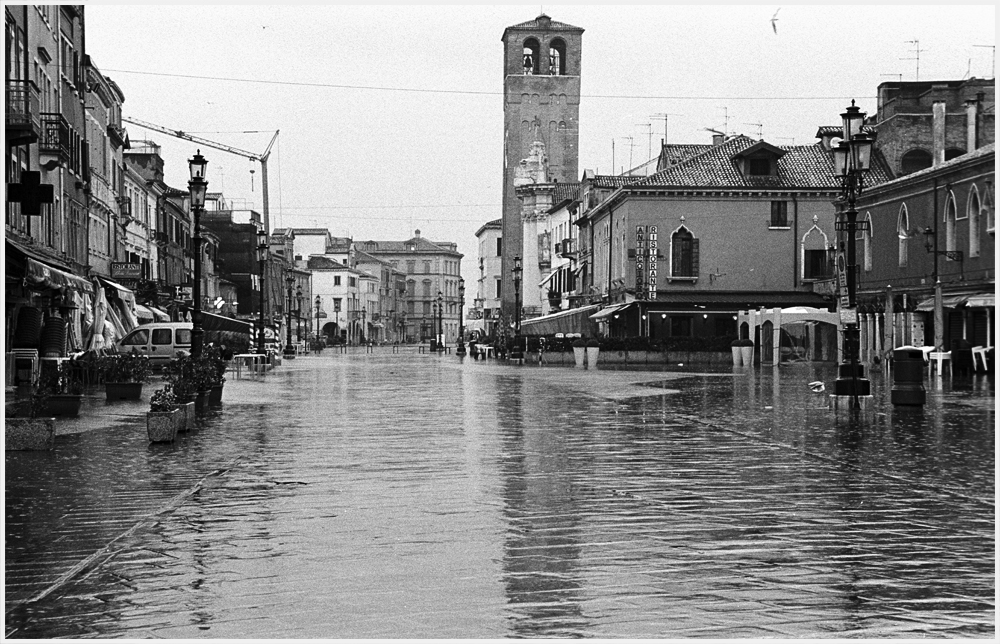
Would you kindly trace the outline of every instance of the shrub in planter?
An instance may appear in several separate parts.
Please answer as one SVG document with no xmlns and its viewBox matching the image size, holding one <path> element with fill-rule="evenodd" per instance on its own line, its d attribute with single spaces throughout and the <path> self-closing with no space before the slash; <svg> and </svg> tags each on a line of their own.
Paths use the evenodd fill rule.
<svg viewBox="0 0 1000 644">
<path fill-rule="evenodd" d="M 147 382 L 151 374 L 151 368 L 147 358 L 133 351 L 129 353 L 105 356 L 101 358 L 99 364 L 105 385 L 108 400 L 119 400 L 124 399 L 137 400 L 141 397 L 142 385 Z"/>
<path fill-rule="evenodd" d="M 64 361 L 55 369 L 47 370 L 41 375 L 37 384 L 37 389 L 45 395 L 45 403 L 41 415 L 57 417 L 75 417 L 79 415 L 79 411 L 82 403 L 83 383 L 77 376 L 78 368 L 70 361 Z"/>
<path fill-rule="evenodd" d="M 587 367 L 596 367 L 600 350 L 601 344 L 597 339 L 592 339 L 587 342 L 586 351 Z"/>
<path fill-rule="evenodd" d="M 150 399 L 150 410 L 147 414 L 147 434 L 150 442 L 170 442 L 175 439 L 178 429 L 178 418 L 181 412 L 176 408 L 176 401 L 169 384 L 154 392 Z"/>
<path fill-rule="evenodd" d="M 48 393 L 33 384 L 29 389 L 29 395 L 6 411 L 14 413 L 5 416 L 5 450 L 46 450 L 54 448 L 54 440 L 55 418 L 45 416 L 45 410 L 48 403 Z"/>
<path fill-rule="evenodd" d="M 575 339 L 572 344 L 575 363 L 576 367 L 581 368 L 585 366 L 586 348 L 587 342 L 581 338 Z"/>
</svg>

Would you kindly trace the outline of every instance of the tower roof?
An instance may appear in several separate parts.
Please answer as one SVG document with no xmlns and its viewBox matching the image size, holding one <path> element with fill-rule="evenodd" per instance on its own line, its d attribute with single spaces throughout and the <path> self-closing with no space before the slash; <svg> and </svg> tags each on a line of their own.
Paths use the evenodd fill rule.
<svg viewBox="0 0 1000 644">
<path fill-rule="evenodd" d="M 514 25 L 507 27 L 504 31 L 503 39 L 505 39 L 510 30 L 520 31 L 570 31 L 582 33 L 584 29 L 571 25 L 553 20 L 543 12 L 533 20 Z"/>
</svg>

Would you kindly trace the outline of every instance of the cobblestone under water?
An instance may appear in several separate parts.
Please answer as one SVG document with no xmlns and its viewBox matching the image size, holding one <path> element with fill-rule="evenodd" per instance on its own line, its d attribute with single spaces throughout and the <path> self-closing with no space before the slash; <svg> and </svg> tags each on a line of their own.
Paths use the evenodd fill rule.
<svg viewBox="0 0 1000 644">
<path fill-rule="evenodd" d="M 805 383 L 833 379 L 833 366 L 798 365 L 714 373 L 513 366 L 438 355 L 392 354 L 330 354 L 289 360 L 261 380 L 228 380 L 223 405 L 171 446 L 147 443 L 142 404 L 105 405 L 90 399 L 81 420 L 60 422 L 55 451 L 6 453 L 6 633 L 8 637 L 335 638 L 567 637 L 660 638 L 993 637 L 995 632 L 994 385 L 984 377 L 928 382 L 928 403 L 922 409 L 893 408 L 881 373 L 873 373 L 874 411 L 858 419 L 836 414 Z"/>
</svg>

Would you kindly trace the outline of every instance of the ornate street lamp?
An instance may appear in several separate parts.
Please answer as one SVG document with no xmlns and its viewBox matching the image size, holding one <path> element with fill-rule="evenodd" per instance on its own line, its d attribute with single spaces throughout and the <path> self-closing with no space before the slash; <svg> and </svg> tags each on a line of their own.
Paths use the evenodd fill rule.
<svg viewBox="0 0 1000 644">
<path fill-rule="evenodd" d="M 515 293 L 515 314 L 514 345 L 511 351 L 511 358 L 515 360 L 523 360 L 523 354 L 520 348 L 521 295 L 520 289 L 521 285 L 522 267 L 522 261 L 520 256 L 514 256 L 513 261 L 514 265 L 512 269 Z"/>
<path fill-rule="evenodd" d="M 258 341 L 257 352 L 262 355 L 265 354 L 265 283 L 266 279 L 265 272 L 265 266 L 269 249 L 268 244 L 268 234 L 265 229 L 259 228 L 257 232 L 257 257 L 259 265 L 259 277 L 260 297 L 259 318 Z"/>
<path fill-rule="evenodd" d="M 846 233 L 846 267 L 838 263 L 840 269 L 846 271 L 847 301 L 841 300 L 841 319 L 844 326 L 843 348 L 846 360 L 839 365 L 837 379 L 834 386 L 834 396 L 850 396 L 853 409 L 860 409 L 860 396 L 871 396 L 870 381 L 864 378 L 863 365 L 859 364 L 860 333 L 857 321 L 856 296 L 857 285 L 856 234 L 858 230 L 868 230 L 869 221 L 857 222 L 856 198 L 863 192 L 863 177 L 870 169 L 873 139 L 861 131 L 865 116 L 853 102 L 842 115 L 843 127 L 843 139 L 834 150 L 834 175 L 841 181 L 843 198 L 848 207 L 836 221 L 836 230 Z"/>
<path fill-rule="evenodd" d="M 194 271 L 192 324 L 191 355 L 196 358 L 201 356 L 204 340 L 201 300 L 201 288 L 202 256 L 201 252 L 202 240 L 200 228 L 200 217 L 204 207 L 208 184 L 205 178 L 207 160 L 200 154 L 200 150 L 196 150 L 196 154 L 189 161 L 190 180 L 188 181 L 191 209 L 194 223 L 193 242 Z"/>
<path fill-rule="evenodd" d="M 458 288 L 460 301 L 459 306 L 460 319 L 459 324 L 459 337 L 456 352 L 457 356 L 463 356 L 466 354 L 466 350 L 464 340 L 464 308 L 465 286 L 464 279 L 460 278 Z"/>
<path fill-rule="evenodd" d="M 366 324 L 366 316 L 367 312 L 366 307 L 363 306 L 361 311 L 362 315 L 361 339 L 361 343 L 366 343 L 368 339 Z"/>
<path fill-rule="evenodd" d="M 444 343 L 443 317 L 444 301 L 444 297 L 440 289 L 437 295 L 438 323 L 438 349 L 443 351 Z"/>
<path fill-rule="evenodd" d="M 301 316 L 302 310 L 303 292 L 301 286 L 297 286 L 296 291 L 297 308 L 296 311 L 296 330 L 297 342 L 301 344 L 302 340 L 302 331 Z"/>
<path fill-rule="evenodd" d="M 291 329 L 292 309 L 293 288 L 295 281 L 295 277 L 290 274 L 286 277 L 287 293 L 286 322 L 286 342 L 283 354 L 287 357 L 295 357 L 295 350 L 292 344 L 292 333 Z"/>
</svg>

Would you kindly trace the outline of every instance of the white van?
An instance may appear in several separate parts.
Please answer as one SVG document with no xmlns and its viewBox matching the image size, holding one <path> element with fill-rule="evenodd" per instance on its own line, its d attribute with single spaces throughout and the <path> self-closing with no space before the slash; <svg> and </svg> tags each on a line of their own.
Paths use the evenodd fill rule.
<svg viewBox="0 0 1000 644">
<path fill-rule="evenodd" d="M 154 322 L 136 327 L 117 342 L 118 350 L 123 353 L 128 353 L 134 351 L 149 358 L 150 362 L 153 366 L 162 366 L 177 356 L 178 352 L 190 353 L 192 330 L 193 326 L 191 322 Z"/>
</svg>

